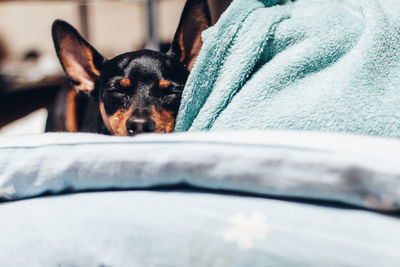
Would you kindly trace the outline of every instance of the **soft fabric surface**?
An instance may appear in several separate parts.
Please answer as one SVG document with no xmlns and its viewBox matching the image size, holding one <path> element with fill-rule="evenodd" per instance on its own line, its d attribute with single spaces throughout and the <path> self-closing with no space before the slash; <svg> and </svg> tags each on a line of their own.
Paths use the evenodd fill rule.
<svg viewBox="0 0 400 267">
<path fill-rule="evenodd" d="M 198 188 L 233 191 L 266 196 L 289 197 L 297 197 L 311 200 L 336 201 L 373 209 L 392 211 L 400 210 L 400 140 L 350 135 L 298 132 L 283 132 L 265 131 L 263 132 L 219 132 L 140 135 L 134 138 L 105 136 L 90 134 L 72 134 L 60 133 L 0 138 L 0 197 L 4 200 L 15 200 L 23 198 L 38 196 L 44 193 L 57 193 L 69 191 L 150 188 L 161 185 L 173 187 L 180 184 L 186 184 Z"/>
<path fill-rule="evenodd" d="M 185 88 L 176 127 L 176 131 L 188 131 L 231 129 L 289 129 L 346 132 L 381 136 L 400 137 L 400 0 L 301 0 L 296 2 L 273 0 L 235 0 L 213 28 L 209 29 L 203 33 L 203 47 Z"/>
<path fill-rule="evenodd" d="M 366 211 L 319 206 L 258 198 L 187 192 L 149 192 L 131 191 L 127 192 L 102 192 L 49 197 L 0 204 L 0 266 L 8 267 L 21 266 L 39 267 L 56 266 L 68 267 L 77 266 L 91 267 L 108 266 L 189 267 L 246 266 L 256 267 L 267 266 L 358 266 L 400 267 L 400 220 L 396 218 Z"/>
</svg>

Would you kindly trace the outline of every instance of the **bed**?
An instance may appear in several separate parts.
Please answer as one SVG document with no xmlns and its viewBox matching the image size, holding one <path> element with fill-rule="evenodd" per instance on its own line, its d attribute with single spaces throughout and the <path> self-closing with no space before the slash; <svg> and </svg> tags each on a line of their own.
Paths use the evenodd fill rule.
<svg viewBox="0 0 400 267">
<path fill-rule="evenodd" d="M 400 141 L 393 139 L 333 133 L 290 131 L 217 131 L 213 132 L 139 135 L 133 138 L 83 134 L 51 133 L 0 138 L 0 266 L 298 266 L 400 266 Z"/>
</svg>

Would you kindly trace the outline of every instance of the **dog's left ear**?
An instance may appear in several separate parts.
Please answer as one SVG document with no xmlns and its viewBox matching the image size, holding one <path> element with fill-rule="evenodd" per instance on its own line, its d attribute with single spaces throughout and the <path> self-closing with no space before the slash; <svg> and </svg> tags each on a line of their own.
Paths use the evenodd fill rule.
<svg viewBox="0 0 400 267">
<path fill-rule="evenodd" d="M 201 35 L 202 31 L 208 28 L 211 24 L 211 17 L 207 0 L 187 0 L 182 13 L 179 24 L 172 43 L 169 53 L 175 54 L 190 72 L 202 45 Z"/>
</svg>

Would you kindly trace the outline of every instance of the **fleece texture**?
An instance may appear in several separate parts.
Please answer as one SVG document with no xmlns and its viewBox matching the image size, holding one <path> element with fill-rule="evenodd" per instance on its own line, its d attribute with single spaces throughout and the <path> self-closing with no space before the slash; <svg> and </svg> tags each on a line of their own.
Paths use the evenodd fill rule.
<svg viewBox="0 0 400 267">
<path fill-rule="evenodd" d="M 274 0 L 235 0 L 214 26 L 203 32 L 203 47 L 186 85 L 176 124 L 176 131 L 232 130 L 251 129 L 308 130 L 344 132 L 400 138 L 400 0 L 303 0 L 294 2 Z"/>
</svg>

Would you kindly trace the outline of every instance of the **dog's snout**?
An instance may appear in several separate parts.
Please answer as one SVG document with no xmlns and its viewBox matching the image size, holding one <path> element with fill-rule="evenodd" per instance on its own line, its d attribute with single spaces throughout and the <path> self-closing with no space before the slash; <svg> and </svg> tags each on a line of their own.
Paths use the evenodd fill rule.
<svg viewBox="0 0 400 267">
<path fill-rule="evenodd" d="M 150 116 L 150 111 L 148 109 L 144 108 L 145 109 L 137 108 L 132 112 L 132 116 L 135 117 L 146 117 Z"/>
<path fill-rule="evenodd" d="M 146 118 L 132 118 L 127 121 L 127 127 L 128 135 L 134 135 L 140 133 L 145 133 L 154 132 L 155 128 L 155 123 L 153 120 Z"/>
</svg>

